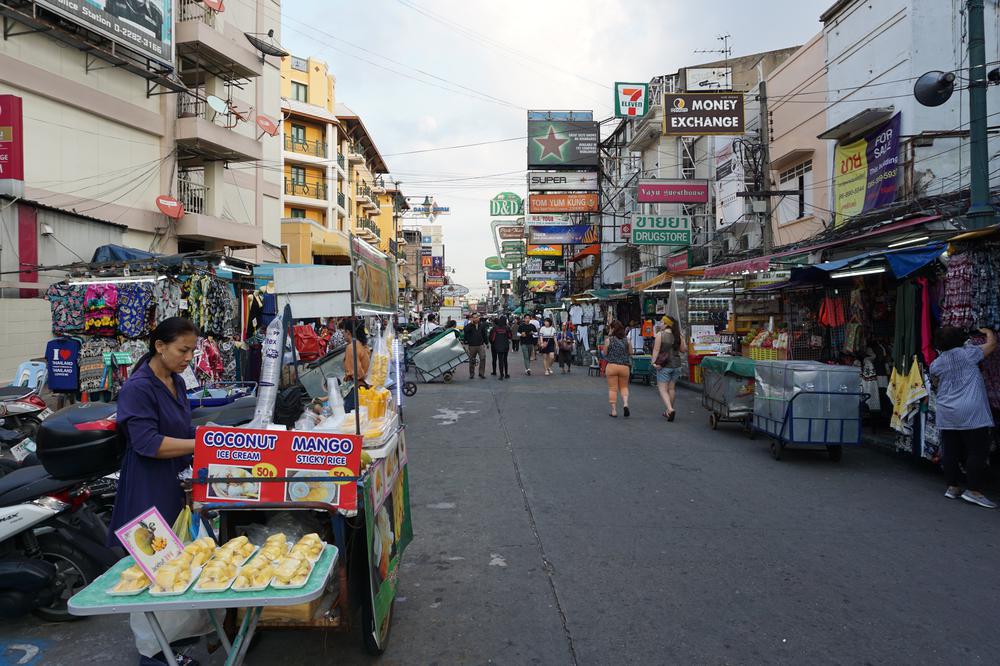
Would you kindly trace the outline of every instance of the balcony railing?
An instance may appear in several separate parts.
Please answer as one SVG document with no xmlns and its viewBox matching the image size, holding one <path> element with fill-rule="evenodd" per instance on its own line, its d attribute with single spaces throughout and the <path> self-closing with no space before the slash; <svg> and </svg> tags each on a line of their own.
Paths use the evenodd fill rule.
<svg viewBox="0 0 1000 666">
<path fill-rule="evenodd" d="M 374 200 L 372 188 L 365 184 L 359 184 L 356 189 L 358 196 L 366 198 L 370 200 Z"/>
<path fill-rule="evenodd" d="M 360 229 L 365 229 L 371 231 L 375 236 L 380 237 L 381 235 L 379 226 L 374 221 L 369 218 L 361 217 L 357 219 L 356 226 Z"/>
<path fill-rule="evenodd" d="M 299 196 L 315 199 L 323 200 L 327 200 L 327 187 L 326 183 L 315 181 L 298 181 L 291 179 L 285 179 L 284 184 L 284 191 L 286 195 Z"/>
<path fill-rule="evenodd" d="M 296 141 L 291 135 L 285 135 L 284 142 L 286 151 L 323 158 L 327 158 L 327 147 L 325 142 L 321 140 L 306 141 Z"/>
<path fill-rule="evenodd" d="M 346 159 L 343 153 L 337 152 L 337 164 L 342 168 L 346 170 Z"/>
<path fill-rule="evenodd" d="M 202 0 L 181 0 L 180 4 L 179 21 L 198 20 L 213 28 L 215 27 L 216 16 L 216 12 L 208 9 Z"/>
<path fill-rule="evenodd" d="M 337 196 L 337 202 L 339 206 L 346 209 L 346 196 L 344 192 L 338 191 Z"/>
<path fill-rule="evenodd" d="M 206 199 L 208 191 L 208 187 L 191 179 L 179 176 L 177 181 L 179 198 L 184 208 L 185 212 L 201 214 L 204 214 L 206 205 Z"/>
</svg>

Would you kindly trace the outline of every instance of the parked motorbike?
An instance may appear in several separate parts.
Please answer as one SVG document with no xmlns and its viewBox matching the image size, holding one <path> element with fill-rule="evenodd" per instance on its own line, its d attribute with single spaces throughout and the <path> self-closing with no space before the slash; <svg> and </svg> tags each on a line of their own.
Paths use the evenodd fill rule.
<svg viewBox="0 0 1000 666">
<path fill-rule="evenodd" d="M 0 388 L 0 425 L 7 429 L 20 432 L 24 437 L 35 438 L 41 422 L 53 413 L 39 395 L 37 390 L 26 387 L 5 386 Z"/>
</svg>

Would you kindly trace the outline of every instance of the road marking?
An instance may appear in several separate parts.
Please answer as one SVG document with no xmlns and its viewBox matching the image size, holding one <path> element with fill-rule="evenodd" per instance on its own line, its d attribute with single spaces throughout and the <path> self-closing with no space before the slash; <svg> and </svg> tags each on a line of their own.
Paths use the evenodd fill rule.
<svg viewBox="0 0 1000 666">
<path fill-rule="evenodd" d="M 41 654 L 41 646 L 29 643 L 0 643 L 0 663 L 4 666 L 27 666 L 35 662 L 36 658 Z M 24 653 L 18 657 L 18 652 Z"/>
<path fill-rule="evenodd" d="M 488 566 L 496 566 L 504 568 L 508 566 L 505 558 L 499 554 L 495 553 L 491 553 L 491 559 Z"/>
<path fill-rule="evenodd" d="M 456 508 L 456 503 L 447 502 L 440 502 L 438 503 L 426 505 L 428 509 L 443 510 L 448 510 Z"/>
<path fill-rule="evenodd" d="M 479 412 L 478 410 L 450 409 L 448 408 L 439 408 L 436 410 L 440 413 L 431 417 L 432 419 L 436 419 L 441 421 L 439 425 L 448 425 L 456 423 L 461 416 L 468 414 L 475 414 Z"/>
</svg>

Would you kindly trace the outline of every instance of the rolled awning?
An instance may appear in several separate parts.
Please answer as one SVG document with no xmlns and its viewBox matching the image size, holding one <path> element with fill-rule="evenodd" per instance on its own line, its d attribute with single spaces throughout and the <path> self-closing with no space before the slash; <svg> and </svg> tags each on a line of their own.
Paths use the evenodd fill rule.
<svg viewBox="0 0 1000 666">
<path fill-rule="evenodd" d="M 588 256 L 600 256 L 600 243 L 595 243 L 593 244 L 589 245 L 572 257 L 571 261 L 575 263 L 583 259 Z"/>
</svg>

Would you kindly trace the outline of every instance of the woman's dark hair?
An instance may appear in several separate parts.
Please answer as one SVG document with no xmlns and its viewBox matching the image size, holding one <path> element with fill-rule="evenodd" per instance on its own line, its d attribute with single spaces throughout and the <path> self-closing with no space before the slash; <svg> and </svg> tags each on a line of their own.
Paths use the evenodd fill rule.
<svg viewBox="0 0 1000 666">
<path fill-rule="evenodd" d="M 142 365 L 148 363 L 156 354 L 156 342 L 159 341 L 169 345 L 183 335 L 192 334 L 198 337 L 199 331 L 191 320 L 181 317 L 170 317 L 159 323 L 150 335 L 148 351 L 133 366 L 132 373 Z"/>
<path fill-rule="evenodd" d="M 943 352 L 963 346 L 969 338 L 969 336 L 966 330 L 958 327 L 946 326 L 938 330 L 935 337 L 936 341 L 936 346 L 939 352 Z"/>
<path fill-rule="evenodd" d="M 672 333 L 673 337 L 673 347 L 675 351 L 679 351 L 681 343 L 681 340 L 679 328 L 677 321 L 671 318 L 668 327 Z"/>
<path fill-rule="evenodd" d="M 501 316 L 496 320 L 496 325 L 502 327 L 506 327 L 507 323 L 507 320 L 505 316 Z"/>
<path fill-rule="evenodd" d="M 625 335 L 625 329 L 623 325 L 620 321 L 616 319 L 611 322 L 610 327 L 610 334 L 615 337 L 619 339 L 624 339 Z"/>
<path fill-rule="evenodd" d="M 340 324 L 340 329 L 345 331 L 351 334 L 352 338 L 364 345 L 367 344 L 368 339 L 362 322 L 356 322 L 348 318 L 344 318 Z"/>
<path fill-rule="evenodd" d="M 544 324 L 548 326 L 552 326 L 553 325 L 553 321 L 550 317 L 546 317 L 543 321 Z"/>
</svg>

